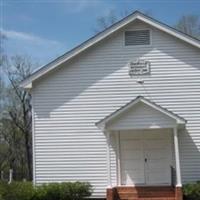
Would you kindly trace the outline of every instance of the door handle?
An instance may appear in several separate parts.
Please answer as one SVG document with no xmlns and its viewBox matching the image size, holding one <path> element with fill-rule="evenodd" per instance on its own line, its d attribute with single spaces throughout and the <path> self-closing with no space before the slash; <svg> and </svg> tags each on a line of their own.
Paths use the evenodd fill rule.
<svg viewBox="0 0 200 200">
<path fill-rule="evenodd" d="M 145 158 L 145 162 L 147 162 L 147 158 Z"/>
</svg>

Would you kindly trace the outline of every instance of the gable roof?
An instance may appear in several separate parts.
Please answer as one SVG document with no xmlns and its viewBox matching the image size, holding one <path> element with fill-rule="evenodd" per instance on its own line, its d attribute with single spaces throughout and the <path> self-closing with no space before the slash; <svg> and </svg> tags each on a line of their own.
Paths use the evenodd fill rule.
<svg viewBox="0 0 200 200">
<path fill-rule="evenodd" d="M 158 111 L 171 118 L 175 120 L 177 125 L 184 125 L 186 124 L 186 120 L 185 119 L 170 111 L 162 107 L 151 101 L 147 99 L 142 96 L 138 96 L 138 97 L 126 104 L 120 108 L 104 118 L 95 124 L 95 125 L 101 129 L 105 129 L 107 123 L 108 123 L 120 116 L 131 108 L 135 106 L 137 103 L 142 102 L 146 105 Z"/>
<path fill-rule="evenodd" d="M 109 27 L 108 28 L 92 37 L 76 47 L 69 51 L 63 55 L 57 58 L 48 64 L 42 67 L 38 70 L 33 73 L 23 81 L 21 82 L 20 86 L 26 88 L 31 88 L 32 86 L 32 82 L 43 76 L 45 74 L 56 68 L 56 67 L 69 60 L 76 56 L 88 48 L 96 44 L 100 41 L 107 37 L 111 34 L 133 21 L 137 20 L 137 19 L 150 25 L 169 34 L 186 42 L 198 48 L 200 48 L 200 40 L 199 40 L 179 31 L 169 26 L 154 19 L 150 17 L 145 15 L 138 11 L 136 11 L 131 14 L 114 24 Z"/>
</svg>

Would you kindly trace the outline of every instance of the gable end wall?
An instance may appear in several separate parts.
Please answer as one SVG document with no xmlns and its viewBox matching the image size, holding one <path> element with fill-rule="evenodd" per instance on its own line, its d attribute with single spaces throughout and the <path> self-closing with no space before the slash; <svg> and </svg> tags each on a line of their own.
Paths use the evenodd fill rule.
<svg viewBox="0 0 200 200">
<path fill-rule="evenodd" d="M 150 27 L 144 24 L 137 23 L 125 28 L 128 30 L 133 29 L 138 29 L 151 28 L 152 32 L 152 45 L 148 46 L 133 46 L 125 47 L 123 31 L 119 31 L 97 45 L 89 49 L 71 62 L 40 80 L 33 84 L 34 131 L 35 183 L 39 184 L 52 181 L 58 182 L 67 181 L 89 181 L 94 187 L 94 196 L 101 197 L 105 195 L 107 185 L 106 162 L 106 140 L 105 136 L 94 124 L 135 98 L 140 95 L 179 115 L 187 120 L 187 131 L 180 133 L 180 145 L 182 177 L 184 183 L 197 180 L 200 180 L 200 74 L 200 61 L 199 50 L 176 39 L 164 33 Z M 142 58 L 151 61 L 151 75 L 144 78 L 144 85 L 137 84 L 135 78 L 130 78 L 128 74 L 128 63 L 131 59 Z M 111 151 L 112 165 L 112 182 L 116 183 L 116 169 L 115 152 L 112 147 Z"/>
</svg>

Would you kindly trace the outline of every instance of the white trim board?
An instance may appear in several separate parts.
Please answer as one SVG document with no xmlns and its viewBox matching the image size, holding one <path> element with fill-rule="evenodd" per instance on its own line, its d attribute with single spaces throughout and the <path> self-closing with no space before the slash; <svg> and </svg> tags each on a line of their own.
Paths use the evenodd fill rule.
<svg viewBox="0 0 200 200">
<path fill-rule="evenodd" d="M 31 75 L 21 82 L 20 86 L 24 88 L 32 88 L 32 82 L 35 81 L 44 75 L 57 67 L 63 63 L 71 59 L 77 55 L 81 53 L 88 48 L 96 44 L 110 35 L 123 27 L 137 19 L 150 25 L 171 35 L 198 48 L 200 48 L 200 40 L 196 39 L 173 28 L 154 19 L 147 16 L 140 12 L 136 11 L 131 14 L 103 31 L 86 41 L 81 44 L 70 51 L 59 57 L 53 61 L 46 65 L 42 67 Z"/>
</svg>

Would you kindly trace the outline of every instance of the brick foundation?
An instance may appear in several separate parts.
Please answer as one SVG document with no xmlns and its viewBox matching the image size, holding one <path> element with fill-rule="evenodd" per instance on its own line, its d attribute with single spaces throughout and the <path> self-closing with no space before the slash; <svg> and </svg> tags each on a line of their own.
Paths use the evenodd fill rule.
<svg viewBox="0 0 200 200">
<path fill-rule="evenodd" d="M 175 187 L 175 196 L 176 200 L 183 200 L 183 196 L 182 187 Z"/>
<path fill-rule="evenodd" d="M 124 186 L 119 186 L 121 187 L 117 187 L 109 188 L 107 190 L 107 200 L 183 200 L 182 189 L 181 187 L 175 187 L 175 188 L 171 186 L 160 186 L 140 187 L 134 187 L 132 186 L 128 187 Z"/>
<path fill-rule="evenodd" d="M 115 200 L 115 188 L 107 188 L 106 197 L 107 200 Z"/>
</svg>

